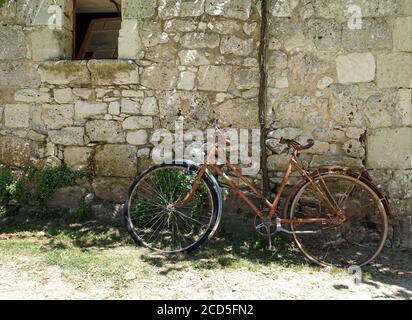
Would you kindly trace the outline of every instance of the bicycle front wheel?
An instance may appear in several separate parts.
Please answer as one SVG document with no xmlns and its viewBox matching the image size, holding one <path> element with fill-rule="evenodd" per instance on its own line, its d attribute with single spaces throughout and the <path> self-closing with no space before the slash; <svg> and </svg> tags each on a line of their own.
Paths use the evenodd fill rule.
<svg viewBox="0 0 412 320">
<path fill-rule="evenodd" d="M 294 233 L 294 239 L 299 249 L 310 261 L 323 266 L 335 266 L 339 267 L 362 266 L 371 262 L 379 254 L 383 247 L 387 236 L 388 228 L 388 221 L 386 211 L 381 199 L 368 184 L 353 177 L 341 174 L 330 174 L 314 178 L 313 183 L 308 181 L 297 191 L 290 208 L 290 218 L 322 218 L 329 222 L 324 224 L 314 223 L 291 224 L 291 230 L 310 233 Z M 331 205 L 339 210 L 344 216 L 341 221 L 334 220 L 334 213 Z"/>
<path fill-rule="evenodd" d="M 189 252 L 199 247 L 211 234 L 218 220 L 220 204 L 218 194 L 211 179 L 205 174 L 200 182 L 194 195 L 184 205 L 175 207 L 173 205 L 180 200 L 190 191 L 197 176 L 197 170 L 193 170 L 189 164 L 164 164 L 155 166 L 148 170 L 139 177 L 131 187 L 125 206 L 125 218 L 129 233 L 137 243 L 163 253 L 170 253 Z"/>
</svg>

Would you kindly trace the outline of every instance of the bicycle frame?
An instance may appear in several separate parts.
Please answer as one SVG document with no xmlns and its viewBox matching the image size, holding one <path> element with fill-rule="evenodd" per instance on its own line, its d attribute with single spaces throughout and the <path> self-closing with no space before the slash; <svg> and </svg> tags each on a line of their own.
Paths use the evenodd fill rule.
<svg viewBox="0 0 412 320">
<path fill-rule="evenodd" d="M 337 217 L 341 215 L 334 206 L 326 194 L 313 181 L 309 174 L 302 167 L 298 158 L 298 152 L 294 151 L 288 163 L 284 177 L 282 179 L 279 189 L 272 202 L 268 199 L 246 178 L 245 178 L 237 168 L 229 162 L 226 155 L 226 165 L 230 172 L 234 172 L 234 175 L 244 182 L 248 189 L 254 193 L 263 203 L 268 209 L 267 215 L 255 205 L 252 201 L 225 172 L 222 168 L 224 164 L 217 164 L 210 161 L 218 155 L 219 148 L 216 144 L 210 152 L 204 164 L 202 165 L 190 191 L 182 199 L 175 203 L 174 207 L 178 207 L 190 200 L 196 191 L 199 183 L 209 167 L 213 168 L 216 173 L 222 177 L 225 181 L 248 206 L 252 211 L 252 213 L 259 217 L 263 221 L 267 219 L 271 222 L 275 215 L 288 181 L 293 169 L 296 169 L 300 174 L 311 182 L 316 192 L 321 196 L 321 200 L 328 206 Z M 332 221 L 331 219 L 321 218 L 313 218 L 303 219 L 305 218 L 288 219 L 276 217 L 276 225 L 290 224 L 311 223 L 318 223 L 325 224 Z M 226 140 L 226 143 L 231 143 Z"/>
</svg>

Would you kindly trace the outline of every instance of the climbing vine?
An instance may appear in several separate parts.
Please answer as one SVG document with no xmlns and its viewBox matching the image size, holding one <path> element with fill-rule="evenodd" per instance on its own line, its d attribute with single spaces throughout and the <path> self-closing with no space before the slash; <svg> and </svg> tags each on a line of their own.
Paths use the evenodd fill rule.
<svg viewBox="0 0 412 320">
<path fill-rule="evenodd" d="M 259 118 L 261 133 L 261 138 L 260 142 L 261 150 L 261 166 L 263 181 L 263 191 L 265 196 L 269 196 L 270 191 L 270 187 L 268 173 L 267 162 L 266 139 L 267 135 L 266 120 L 266 98 L 267 84 L 266 63 L 267 19 L 267 13 L 268 7 L 267 0 L 261 0 L 261 6 L 262 18 L 260 36 L 259 59 L 260 78 L 259 97 L 258 106 L 259 104 Z"/>
</svg>

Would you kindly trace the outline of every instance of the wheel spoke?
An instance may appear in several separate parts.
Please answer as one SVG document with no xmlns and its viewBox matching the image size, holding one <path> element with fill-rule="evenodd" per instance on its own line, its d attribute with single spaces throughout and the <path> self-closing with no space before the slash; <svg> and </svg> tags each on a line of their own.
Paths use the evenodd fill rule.
<svg viewBox="0 0 412 320">
<path fill-rule="evenodd" d="M 199 186 L 191 199 L 178 208 L 171 206 L 177 201 L 184 198 L 191 188 L 194 178 L 182 165 L 165 165 L 148 172 L 141 178 L 132 191 L 129 197 L 127 216 L 133 226 L 132 231 L 139 242 L 155 250 L 166 252 L 179 252 L 191 247 L 204 239 L 203 235 L 212 230 L 211 225 L 215 223 L 214 214 L 214 208 L 218 208 L 212 195 L 213 190 L 208 186 L 204 180 L 200 180 Z"/>
<path fill-rule="evenodd" d="M 387 220 L 385 211 L 373 189 L 362 183 L 358 179 L 338 174 L 332 174 L 321 177 L 315 178 L 313 183 L 320 184 L 330 200 L 346 218 L 344 221 L 336 219 L 335 215 L 331 214 L 329 206 L 323 199 L 312 183 L 306 183 L 295 196 L 291 206 L 290 218 L 320 218 L 325 216 L 330 216 L 332 225 L 300 224 L 292 225 L 293 231 L 316 230 L 321 232 L 309 234 L 293 234 L 299 248 L 308 259 L 320 265 L 335 265 L 340 266 L 353 264 L 362 265 L 369 262 L 379 253 L 383 246 L 387 232 Z"/>
</svg>

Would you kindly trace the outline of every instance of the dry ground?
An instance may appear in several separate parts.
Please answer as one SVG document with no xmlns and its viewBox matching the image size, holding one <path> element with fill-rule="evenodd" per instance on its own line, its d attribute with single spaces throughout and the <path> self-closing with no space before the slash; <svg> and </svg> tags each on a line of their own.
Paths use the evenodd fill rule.
<svg viewBox="0 0 412 320">
<path fill-rule="evenodd" d="M 412 253 L 387 250 L 380 257 L 376 265 L 364 269 L 362 283 L 355 284 L 354 278 L 344 270 L 317 268 L 307 264 L 289 241 L 281 238 L 277 240 L 278 252 L 269 252 L 264 249 L 265 243 L 257 238 L 251 240 L 241 239 L 213 239 L 199 251 L 192 255 L 167 257 L 134 246 L 121 226 L 93 221 L 85 223 L 68 222 L 58 216 L 31 217 L 15 215 L 0 219 L 0 299 L 412 299 Z"/>
</svg>

